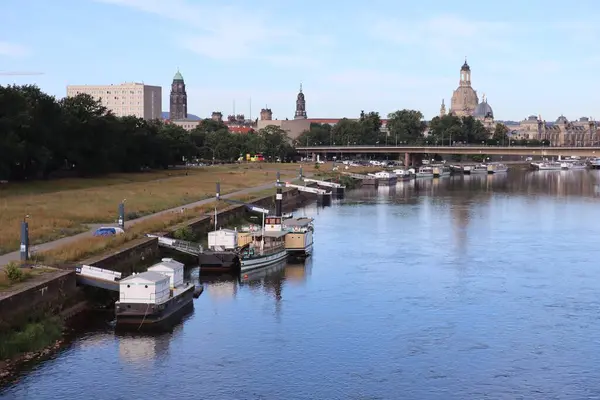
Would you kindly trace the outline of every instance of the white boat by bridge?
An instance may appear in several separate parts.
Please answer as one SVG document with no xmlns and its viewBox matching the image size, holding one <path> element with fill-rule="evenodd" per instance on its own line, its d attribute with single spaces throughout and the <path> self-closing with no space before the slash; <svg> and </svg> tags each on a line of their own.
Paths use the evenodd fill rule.
<svg viewBox="0 0 600 400">
<path fill-rule="evenodd" d="M 433 171 L 433 167 L 432 167 L 428 165 L 424 165 L 426 166 L 421 166 L 416 173 L 416 178 L 433 178 L 434 174 Z"/>
<path fill-rule="evenodd" d="M 502 163 L 498 163 L 494 162 L 487 165 L 487 172 L 490 174 L 500 173 L 504 173 L 508 171 L 508 167 L 504 164 Z"/>
<path fill-rule="evenodd" d="M 531 163 L 531 164 L 534 169 L 541 170 L 549 171 L 550 170 L 556 171 L 557 170 L 562 170 L 562 166 L 561 162 L 553 161 L 543 161 L 545 162 L 535 163 Z"/>
</svg>

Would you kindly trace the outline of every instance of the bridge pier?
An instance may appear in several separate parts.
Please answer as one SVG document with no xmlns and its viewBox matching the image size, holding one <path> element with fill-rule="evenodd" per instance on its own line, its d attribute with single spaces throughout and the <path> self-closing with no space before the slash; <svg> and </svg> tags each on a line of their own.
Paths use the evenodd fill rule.
<svg viewBox="0 0 600 400">
<path fill-rule="evenodd" d="M 411 153 L 407 153 L 409 152 L 405 153 L 404 154 L 404 165 L 405 167 L 409 167 L 411 165 L 412 161 L 412 157 Z"/>
</svg>

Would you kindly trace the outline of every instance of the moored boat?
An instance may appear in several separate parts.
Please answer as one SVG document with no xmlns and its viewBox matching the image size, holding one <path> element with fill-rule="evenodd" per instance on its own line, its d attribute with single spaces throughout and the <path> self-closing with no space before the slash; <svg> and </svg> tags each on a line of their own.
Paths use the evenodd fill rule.
<svg viewBox="0 0 600 400">
<path fill-rule="evenodd" d="M 488 165 L 483 163 L 481 163 L 476 165 L 471 169 L 470 173 L 473 174 L 488 174 Z"/>
<path fill-rule="evenodd" d="M 488 174 L 503 173 L 508 171 L 508 167 L 504 164 L 503 163 L 499 163 L 493 162 L 495 163 L 489 163 L 487 166 L 487 170 Z"/>
<path fill-rule="evenodd" d="M 285 238 L 287 234 L 282 228 L 282 218 L 278 216 L 263 217 L 262 228 L 258 229 L 252 227 L 243 230 L 238 233 L 238 243 L 241 245 L 239 249 L 241 268 L 241 272 L 263 267 L 277 262 L 287 258 L 288 253 L 285 244 Z"/>
<path fill-rule="evenodd" d="M 392 172 L 395 173 L 398 181 L 406 181 L 411 179 L 415 176 L 408 170 L 402 169 L 396 169 Z"/>
<path fill-rule="evenodd" d="M 387 171 L 381 171 L 373 174 L 369 174 L 369 175 L 374 177 L 379 183 L 381 185 L 394 185 L 397 181 L 397 176 L 395 173 Z"/>
<path fill-rule="evenodd" d="M 546 161 L 538 163 L 533 163 L 531 164 L 534 169 L 541 170 L 561 170 L 562 166 L 560 162 L 552 161 Z"/>
<path fill-rule="evenodd" d="M 451 175 L 451 171 L 449 167 L 445 165 L 433 165 L 432 168 L 433 177 L 442 177 L 449 176 Z"/>
<path fill-rule="evenodd" d="M 600 167 L 600 157 L 595 157 L 588 160 L 588 162 L 589 166 L 593 169 L 599 169 Z"/>
<path fill-rule="evenodd" d="M 192 309 L 195 290 L 195 284 L 183 282 L 183 264 L 171 259 L 164 259 L 159 263 L 154 265 L 145 272 L 132 275 L 119 281 L 119 299 L 115 304 L 116 327 L 133 328 L 139 330 L 169 328 L 188 310 Z"/>
<path fill-rule="evenodd" d="M 305 217 L 297 218 L 284 219 L 282 222 L 282 229 L 286 232 L 285 239 L 285 247 L 289 256 L 293 258 L 305 258 L 311 255 L 313 246 L 313 232 L 314 234 L 313 218 Z"/>
<path fill-rule="evenodd" d="M 433 167 L 432 167 L 428 165 L 424 165 L 426 166 L 421 166 L 416 173 L 416 178 L 433 178 L 434 174 L 433 171 Z"/>
</svg>

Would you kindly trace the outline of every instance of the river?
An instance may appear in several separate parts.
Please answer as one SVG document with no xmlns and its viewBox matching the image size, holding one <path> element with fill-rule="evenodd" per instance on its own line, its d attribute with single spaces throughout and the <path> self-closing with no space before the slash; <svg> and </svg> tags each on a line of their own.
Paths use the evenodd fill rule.
<svg viewBox="0 0 600 400">
<path fill-rule="evenodd" d="M 78 334 L 71 344 L 50 359 L 34 365 L 0 389 L 1 399 L 59 399 L 130 400 L 156 398 L 209 399 L 570 399 L 600 398 L 600 295 L 600 245 L 600 175 L 597 171 L 512 172 L 507 175 L 456 177 L 400 183 L 395 187 L 352 191 L 326 209 L 310 206 L 295 213 L 315 216 L 315 255 L 304 265 L 286 265 L 239 282 L 225 280 L 205 282 L 206 290 L 195 302 L 194 312 L 170 334 L 117 336 L 105 321 Z"/>
</svg>

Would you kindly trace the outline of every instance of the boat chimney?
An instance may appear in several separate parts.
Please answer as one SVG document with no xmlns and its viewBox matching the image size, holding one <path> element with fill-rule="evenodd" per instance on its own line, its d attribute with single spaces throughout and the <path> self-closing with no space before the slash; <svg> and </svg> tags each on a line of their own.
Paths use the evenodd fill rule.
<svg viewBox="0 0 600 400">
<path fill-rule="evenodd" d="M 276 192 L 276 197 L 275 201 L 276 209 L 276 217 L 281 217 L 282 215 L 282 191 L 280 179 L 280 173 L 281 172 L 277 171 Z"/>
</svg>

